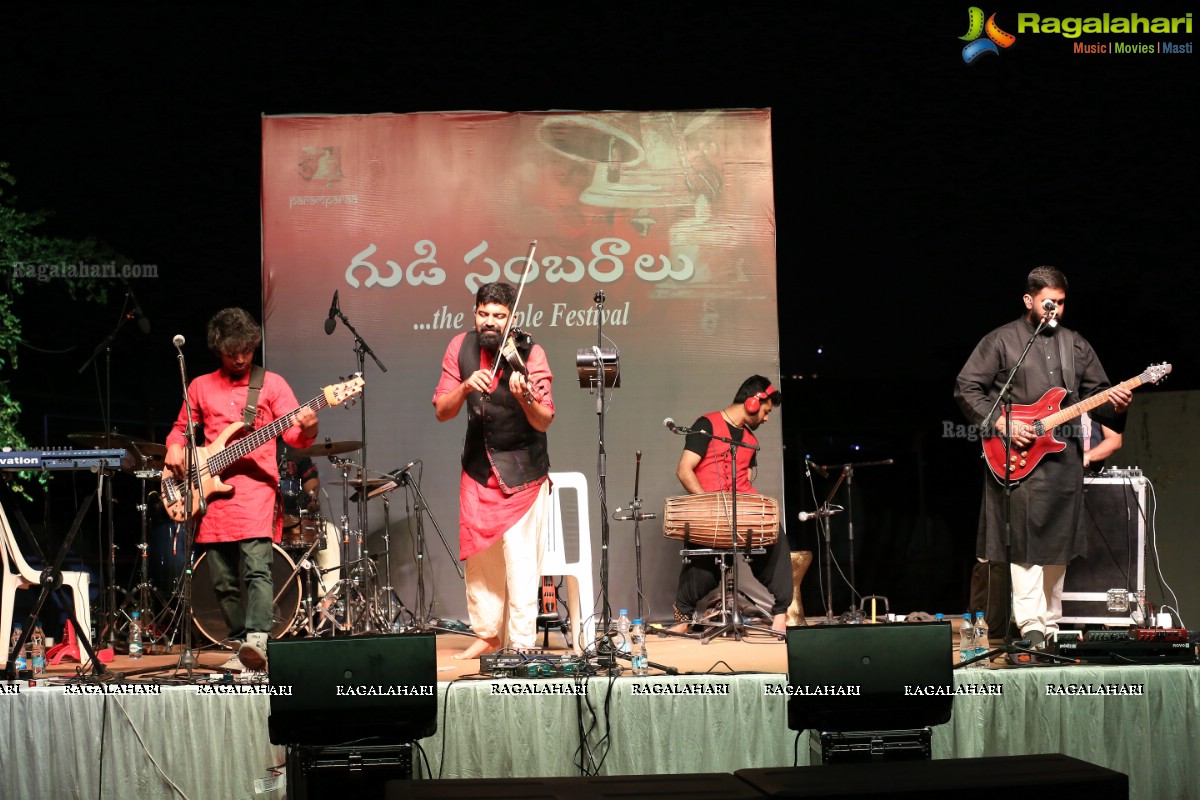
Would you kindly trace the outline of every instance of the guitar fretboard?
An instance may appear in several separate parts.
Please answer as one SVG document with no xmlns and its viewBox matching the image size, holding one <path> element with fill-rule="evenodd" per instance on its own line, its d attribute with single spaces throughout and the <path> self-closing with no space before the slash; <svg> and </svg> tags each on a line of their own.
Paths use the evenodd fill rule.
<svg viewBox="0 0 1200 800">
<path fill-rule="evenodd" d="M 237 440 L 209 459 L 207 463 L 207 471 L 209 475 L 218 475 L 233 463 L 252 452 L 267 442 L 273 440 L 294 423 L 294 414 L 304 407 L 317 411 L 329 406 L 325 395 L 321 394 L 298 407 L 295 411 Z"/>
<path fill-rule="evenodd" d="M 1097 407 L 1108 401 L 1110 392 L 1117 387 L 1132 390 L 1143 384 L 1143 376 L 1139 375 L 1086 399 L 1039 420 L 1047 431 L 1048 431 Z"/>
</svg>

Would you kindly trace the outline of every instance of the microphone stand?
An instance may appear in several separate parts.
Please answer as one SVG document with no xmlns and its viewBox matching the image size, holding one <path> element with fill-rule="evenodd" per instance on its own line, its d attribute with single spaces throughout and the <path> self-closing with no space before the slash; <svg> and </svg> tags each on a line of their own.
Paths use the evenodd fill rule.
<svg viewBox="0 0 1200 800">
<path fill-rule="evenodd" d="M 1007 468 L 1014 456 L 1012 433 L 1012 386 L 1018 371 L 1023 364 L 1034 342 L 1045 328 L 1058 325 L 1050 313 L 1043 315 L 1017 361 L 1009 372 L 1007 378 L 991 408 L 980 424 L 980 430 L 986 432 L 992 425 L 998 410 L 1002 409 L 1006 424 L 1003 436 L 1006 456 L 1003 485 L 1004 533 L 1005 562 L 1011 572 L 1012 529 L 1011 522 L 1011 495 L 1014 484 L 1011 479 L 1011 471 Z M 1010 596 L 1006 621 L 1003 647 L 989 650 L 970 659 L 953 665 L 956 670 L 982 660 L 990 660 L 993 656 L 1003 654 L 1010 656 L 1010 662 L 1018 663 L 1017 654 L 1024 654 L 1033 658 L 1062 663 L 1077 663 L 1076 659 L 1018 646 L 1012 638 L 1013 610 Z"/>
<path fill-rule="evenodd" d="M 100 523 L 102 532 L 107 526 L 107 558 L 102 557 L 104 580 L 102 611 L 100 615 L 96 633 L 98 641 L 94 644 L 114 646 L 118 621 L 118 606 L 116 598 L 115 553 L 116 549 L 114 523 L 112 509 L 112 484 L 111 480 L 98 487 L 103 517 Z M 78 369 L 77 374 L 82 374 L 96 359 L 100 353 L 104 352 L 104 385 L 101 403 L 101 420 L 106 436 L 113 434 L 111 415 L 111 368 L 112 344 L 129 318 L 126 313 L 129 297 L 127 293 L 116 327 L 96 346 L 91 355 Z M 113 443 L 110 439 L 104 444 L 108 448 L 113 448 Z M 83 624 L 90 624 L 86 619 Z"/>
<path fill-rule="evenodd" d="M 830 570 L 832 559 L 830 547 L 831 524 L 829 518 L 833 513 L 829 504 L 845 479 L 847 489 L 846 509 L 848 524 L 849 562 L 849 586 L 851 593 L 851 602 L 850 609 L 842 615 L 839 621 L 851 624 L 861 623 L 866 616 L 857 604 L 858 593 L 856 584 L 854 546 L 853 498 L 852 487 L 854 470 L 859 467 L 885 466 L 894 464 L 893 458 L 878 461 L 851 463 L 835 465 L 822 465 L 819 469 L 828 471 L 837 469 L 841 471 L 822 508 L 826 513 L 822 520 L 825 531 L 827 606 L 826 624 L 832 624 L 832 587 Z"/>
<path fill-rule="evenodd" d="M 386 373 L 387 369 L 369 346 L 352 325 L 342 311 L 337 301 L 337 292 L 335 292 L 333 313 L 352 334 L 355 344 L 354 351 L 356 355 L 357 375 L 365 375 L 365 356 L 370 355 L 381 371 Z M 362 469 L 361 476 L 365 480 L 367 473 L 367 427 L 366 408 L 367 388 L 363 386 L 360 398 L 360 430 Z M 358 518 L 360 535 L 364 537 L 368 534 L 368 517 L 367 492 L 361 491 L 358 501 Z M 386 582 L 390 585 L 391 575 Z"/>
<path fill-rule="evenodd" d="M 604 406 L 606 374 L 602 345 L 603 339 L 603 312 L 605 297 L 603 290 L 597 290 L 593 298 L 597 311 L 597 342 L 593 349 L 596 375 L 592 381 L 597 389 L 598 449 L 597 459 L 598 479 L 598 497 L 601 528 L 601 564 L 600 568 L 602 604 L 601 636 L 597 648 L 597 655 L 609 657 L 609 666 L 615 666 L 613 659 L 619 648 L 614 645 L 609 635 L 612 620 L 609 596 L 609 579 L 608 572 L 610 532 L 606 502 L 606 462 Z M 614 386 L 619 384 L 614 379 Z"/>
</svg>

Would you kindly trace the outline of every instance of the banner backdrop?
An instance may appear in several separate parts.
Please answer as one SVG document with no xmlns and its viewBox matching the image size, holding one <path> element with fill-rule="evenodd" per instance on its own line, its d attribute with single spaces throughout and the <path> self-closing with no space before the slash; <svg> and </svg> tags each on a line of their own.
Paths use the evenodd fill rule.
<svg viewBox="0 0 1200 800">
<path fill-rule="evenodd" d="M 267 366 L 288 378 L 301 403 L 360 367 L 354 331 L 374 355 L 362 354 L 365 390 L 356 407 L 321 412 L 321 438 L 366 442 L 365 465 L 372 476 L 415 462 L 424 503 L 423 593 L 435 617 L 465 617 L 465 596 L 458 572 L 457 491 L 465 416 L 438 424 L 431 403 L 445 347 L 453 336 L 472 327 L 473 295 L 480 284 L 500 279 L 519 285 L 532 243 L 536 242 L 515 322 L 546 350 L 554 375 L 555 420 L 548 433 L 552 471 L 580 471 L 588 478 L 594 583 L 599 596 L 603 519 L 608 518 L 610 606 L 636 609 L 635 522 L 612 519 L 634 499 L 635 477 L 643 511 L 657 516 L 638 525 L 648 618 L 669 619 L 680 564 L 679 543 L 661 535 L 665 498 L 684 494 L 674 474 L 684 439 L 665 430 L 664 417 L 689 426 L 699 415 L 727 406 L 743 379 L 757 372 L 778 383 L 779 360 L 770 110 L 654 113 L 447 113 L 265 117 L 263 121 L 263 314 Z M 371 553 L 381 553 L 388 535 L 392 585 L 407 608 L 415 610 L 417 579 L 416 492 L 403 488 L 367 504 L 365 541 Z M 783 503 L 780 411 L 761 430 L 756 487 Z M 597 347 L 617 352 L 621 387 L 598 391 L 580 386 L 577 353 Z M 361 529 L 356 507 L 345 502 L 340 472 L 321 458 L 322 512 L 337 525 L 347 510 L 350 530 Z M 352 330 L 341 321 L 329 336 L 324 330 L 334 292 Z"/>
</svg>

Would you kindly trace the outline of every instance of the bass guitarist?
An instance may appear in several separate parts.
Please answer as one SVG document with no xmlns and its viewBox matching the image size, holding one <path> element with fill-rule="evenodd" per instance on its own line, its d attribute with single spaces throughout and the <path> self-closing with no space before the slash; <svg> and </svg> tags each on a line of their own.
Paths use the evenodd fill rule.
<svg viewBox="0 0 1200 800">
<path fill-rule="evenodd" d="M 1021 634 L 1037 650 L 1056 635 L 1062 614 L 1062 593 L 1067 563 L 1076 556 L 1086 556 L 1087 542 L 1078 520 L 1083 504 L 1082 444 L 1078 424 L 1063 425 L 1053 433 L 1067 444 L 1063 450 L 1044 454 L 1034 470 L 1018 482 L 1011 482 L 1009 513 L 1005 514 L 1004 481 L 985 470 L 983 499 L 977 535 L 977 558 L 995 563 L 1010 562 L 1013 619 Z M 1031 338 L 1036 338 L 1012 383 L 1012 402 L 1017 405 L 1034 404 L 1056 387 L 1067 390 L 1067 401 L 1073 403 L 1106 391 L 1109 400 L 1091 411 L 1092 416 L 1119 433 L 1123 428 L 1124 414 L 1133 398 L 1129 388 L 1111 385 L 1097 355 L 1084 337 L 1058 324 L 1064 314 L 1068 279 L 1055 267 L 1043 266 L 1033 269 L 1026 278 L 1023 316 L 988 333 L 978 344 L 957 377 L 954 397 L 971 425 L 981 425 L 995 404 L 996 398 Z M 1035 426 L 1014 416 L 1010 450 L 1019 458 L 1039 439 Z M 995 412 L 994 428 L 983 433 L 1003 437 L 1007 428 L 1002 407 Z M 1005 519 L 1011 522 L 1011 554 L 1005 554 Z M 1041 321 L 1048 323 L 1033 337 Z"/>
<path fill-rule="evenodd" d="M 228 669 L 264 671 L 267 667 L 266 646 L 273 623 L 273 544 L 281 540 L 282 522 L 276 499 L 279 476 L 274 448 L 261 447 L 235 462 L 220 474 L 233 491 L 210 498 L 195 540 L 205 547 L 214 590 L 238 654 L 222 665 Z M 168 449 L 164 465 L 185 481 L 187 456 L 185 433 L 190 403 L 193 421 L 203 427 L 206 447 L 233 423 L 240 422 L 256 430 L 294 411 L 293 424 L 281 433 L 285 443 L 297 450 L 313 445 L 318 433 L 317 414 L 309 407 L 299 407 L 292 390 L 281 376 L 253 365 L 253 357 L 262 340 L 261 329 L 250 313 L 237 307 L 220 310 L 207 324 L 207 345 L 220 362 L 218 370 L 194 379 L 188 387 L 188 404 L 184 404 L 166 441 Z M 239 567 L 245 586 L 245 598 L 239 587 Z"/>
</svg>

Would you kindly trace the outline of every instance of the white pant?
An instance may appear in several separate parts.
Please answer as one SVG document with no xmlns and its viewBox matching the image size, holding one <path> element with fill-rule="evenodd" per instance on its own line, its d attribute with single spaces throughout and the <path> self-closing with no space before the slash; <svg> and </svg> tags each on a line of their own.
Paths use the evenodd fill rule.
<svg viewBox="0 0 1200 800">
<path fill-rule="evenodd" d="M 467 558 L 465 574 L 468 616 L 475 635 L 489 639 L 500 638 L 503 631 L 502 646 L 516 648 L 533 648 L 536 644 L 541 555 L 545 546 L 545 530 L 549 505 L 550 483 L 547 479 L 538 489 L 539 496 L 524 516 L 497 541 L 484 550 Z"/>
<path fill-rule="evenodd" d="M 1011 563 L 1010 568 L 1012 588 L 1013 617 L 1022 635 L 1031 630 L 1038 630 L 1049 640 L 1057 634 L 1062 616 L 1062 596 L 1066 569 L 1066 565 L 1039 565 Z"/>
</svg>

